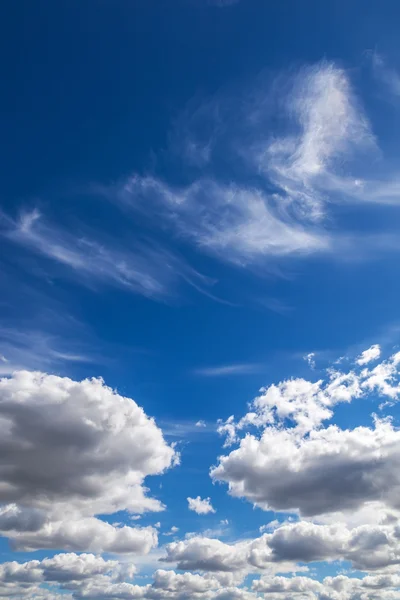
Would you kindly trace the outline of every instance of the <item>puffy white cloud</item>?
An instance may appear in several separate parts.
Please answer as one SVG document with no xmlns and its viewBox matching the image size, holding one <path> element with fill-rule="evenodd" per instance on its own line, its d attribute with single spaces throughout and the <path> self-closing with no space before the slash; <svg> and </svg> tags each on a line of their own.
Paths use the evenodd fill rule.
<svg viewBox="0 0 400 600">
<path fill-rule="evenodd" d="M 189 510 L 193 511 L 200 515 L 212 513 L 216 512 L 211 503 L 211 498 L 206 498 L 202 499 L 198 496 L 195 498 L 187 498 Z"/>
<path fill-rule="evenodd" d="M 221 458 L 211 472 L 212 479 L 228 483 L 230 492 L 233 496 L 246 498 L 264 510 L 297 511 L 306 516 L 342 511 L 353 511 L 360 508 L 366 503 L 380 500 L 388 507 L 396 509 L 400 506 L 396 499 L 400 482 L 396 472 L 400 457 L 400 434 L 390 421 L 376 418 L 374 427 L 358 427 L 353 430 L 343 430 L 333 425 L 323 428 L 322 423 L 333 416 L 333 407 L 338 403 L 378 393 L 383 399 L 396 400 L 400 392 L 399 374 L 400 352 L 368 369 L 358 357 L 355 367 L 346 372 L 328 369 L 326 379 L 313 382 L 302 379 L 291 379 L 261 389 L 261 394 L 251 403 L 249 412 L 236 423 L 233 416 L 218 424 L 220 433 L 227 435 L 226 446 L 239 441 L 239 447 Z M 361 355 L 363 361 L 371 356 L 370 348 Z M 258 437 L 254 432 L 254 427 L 262 431 Z M 284 428 L 290 421 L 295 426 Z M 373 345 L 372 352 L 376 354 L 377 350 Z"/>
<path fill-rule="evenodd" d="M 241 440 L 239 447 L 228 455 L 220 457 L 219 464 L 211 470 L 212 479 L 228 483 L 230 495 L 244 497 L 265 510 L 298 511 L 303 515 L 309 516 L 338 511 L 353 511 L 369 501 L 378 500 L 393 508 L 399 508 L 400 479 L 398 466 L 400 462 L 400 431 L 396 430 L 389 421 L 377 420 L 374 428 L 360 427 L 353 430 L 342 430 L 333 425 L 325 429 L 311 431 L 307 437 L 298 437 L 289 429 L 266 428 L 259 439 L 249 434 Z"/>
<path fill-rule="evenodd" d="M 5 505 L 0 511 L 0 525 L 17 547 L 24 548 L 46 547 L 119 551 L 146 551 L 157 541 L 153 528 L 134 529 L 129 527 L 116 528 L 94 517 L 98 514 L 111 514 L 119 510 L 126 510 L 132 513 L 163 510 L 163 504 L 147 495 L 143 483 L 145 476 L 162 473 L 178 459 L 176 452 L 165 441 L 161 431 L 156 425 L 132 399 L 124 397 L 107 387 L 101 379 L 78 381 L 37 372 L 22 371 L 0 381 L 0 501 Z"/>
<path fill-rule="evenodd" d="M 291 598 L 298 600 L 361 600 L 394 599 L 396 591 L 400 585 L 400 577 L 393 573 L 380 573 L 362 578 L 344 576 L 328 577 L 321 581 L 299 575 L 288 577 L 277 576 L 272 572 L 263 574 L 261 578 L 252 581 L 252 591 L 242 587 L 234 587 L 240 582 L 234 571 L 236 565 L 231 565 L 231 572 L 222 572 L 214 569 L 213 573 L 177 573 L 171 570 L 158 569 L 153 575 L 153 582 L 141 586 L 131 582 L 136 570 L 133 565 L 90 555 L 60 554 L 48 559 L 31 561 L 25 563 L 9 562 L 0 566 L 0 597 L 24 599 L 47 600 L 58 598 L 70 598 L 76 600 L 108 600 L 112 599 L 125 600 L 137 599 L 146 600 L 181 600 L 194 597 L 200 600 L 256 600 L 260 595 L 271 600 L 285 600 Z M 53 586 L 53 595 L 48 595 L 49 589 L 42 584 Z M 247 547 L 254 547 L 255 541 Z"/>
<path fill-rule="evenodd" d="M 272 572 L 291 572 L 307 570 L 307 567 L 300 567 L 289 560 L 274 561 L 273 552 L 268 545 L 268 534 L 252 540 L 244 540 L 229 544 L 217 539 L 202 536 L 192 537 L 186 540 L 172 542 L 166 546 L 166 556 L 160 560 L 164 562 L 177 564 L 178 569 L 218 573 L 235 573 L 239 580 L 249 573 L 257 573 L 264 569 Z"/>
<path fill-rule="evenodd" d="M 349 402 L 368 393 L 373 389 L 379 387 L 387 397 L 393 398 L 397 393 L 398 387 L 392 385 L 397 370 L 398 356 L 394 355 L 388 361 L 384 361 L 373 370 L 364 369 L 360 373 L 353 370 L 343 372 L 333 369 L 327 369 L 327 379 L 313 382 L 300 378 L 286 380 L 260 389 L 260 394 L 250 405 L 250 411 L 236 423 L 234 416 L 230 416 L 225 422 L 219 421 L 219 433 L 227 436 L 226 445 L 230 445 L 239 439 L 239 432 L 253 426 L 260 428 L 283 423 L 287 420 L 294 422 L 296 426 L 296 433 L 303 435 L 319 426 L 333 416 L 333 407 L 337 404 L 343 402 Z M 381 366 L 381 371 L 376 370 Z"/>
<path fill-rule="evenodd" d="M 400 579 L 397 575 L 377 576 L 368 576 L 361 579 L 356 577 L 349 577 L 341 575 L 334 577 L 327 577 L 320 581 L 307 577 L 263 577 L 259 580 L 253 582 L 252 587 L 254 591 L 265 595 L 264 597 L 271 600 L 282 599 L 332 600 L 374 600 L 380 598 L 395 598 L 396 590 L 400 583 Z"/>
<path fill-rule="evenodd" d="M 156 546 L 158 541 L 157 530 L 152 527 L 145 527 L 115 526 L 96 518 L 90 517 L 79 519 L 66 519 L 58 521 L 48 521 L 39 529 L 35 531 L 17 531 L 7 530 L 7 535 L 12 546 L 16 550 L 30 551 L 43 548 L 54 548 L 72 551 L 81 551 L 86 550 L 94 552 L 129 553 L 148 553 L 152 547 Z"/>
<path fill-rule="evenodd" d="M 133 577 L 135 570 L 134 566 L 130 564 L 121 564 L 114 560 L 105 560 L 101 557 L 90 554 L 84 554 L 78 555 L 65 553 L 41 560 L 34 560 L 24 563 L 19 563 L 15 561 L 0 564 L 0 597 L 4 596 L 8 598 L 33 598 L 37 599 L 58 598 L 58 594 L 54 590 L 54 596 L 47 596 L 46 588 L 40 588 L 41 584 L 58 584 L 60 590 L 72 590 L 82 586 L 86 582 L 90 581 L 99 577 L 106 576 L 113 580 Z M 66 594 L 62 594 L 60 598 L 71 598 Z"/>
<path fill-rule="evenodd" d="M 370 570 L 377 571 L 400 564 L 400 532 L 397 523 L 374 525 L 366 525 L 350 528 L 343 523 L 328 525 L 318 524 L 306 521 L 291 523 L 285 523 L 270 533 L 266 533 L 255 539 L 240 541 L 229 544 L 213 538 L 197 537 L 171 543 L 166 546 L 166 555 L 162 560 L 166 562 L 176 563 L 179 569 L 192 571 L 217 572 L 233 572 L 238 574 L 257 573 L 261 571 L 280 573 L 308 570 L 296 564 L 338 560 L 349 561 L 355 569 L 366 571 Z"/>
<path fill-rule="evenodd" d="M 363 351 L 359 357 L 357 358 L 356 363 L 359 365 L 364 365 L 379 358 L 381 354 L 380 344 L 374 344 L 369 348 Z"/>
</svg>

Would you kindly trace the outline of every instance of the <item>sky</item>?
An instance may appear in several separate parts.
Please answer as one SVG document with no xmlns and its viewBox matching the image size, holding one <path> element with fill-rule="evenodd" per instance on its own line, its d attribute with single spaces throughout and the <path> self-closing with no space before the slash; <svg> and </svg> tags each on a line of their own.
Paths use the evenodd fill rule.
<svg viewBox="0 0 400 600">
<path fill-rule="evenodd" d="M 293 0 L 18 0 L 0 3 L 2 90 L 0 98 L 0 525 L 0 599 L 37 600 L 394 600 L 400 596 L 400 237 L 400 53 L 397 35 L 400 9 L 396 1 Z"/>
</svg>

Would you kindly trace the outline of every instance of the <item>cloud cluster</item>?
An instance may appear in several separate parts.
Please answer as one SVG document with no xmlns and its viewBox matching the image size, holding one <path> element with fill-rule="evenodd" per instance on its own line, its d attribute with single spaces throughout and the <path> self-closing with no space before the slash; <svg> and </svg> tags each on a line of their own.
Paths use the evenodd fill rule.
<svg viewBox="0 0 400 600">
<path fill-rule="evenodd" d="M 364 571 L 378 571 L 400 564 L 400 531 L 397 521 L 399 512 L 386 516 L 386 523 L 361 525 L 356 527 L 349 527 L 343 523 L 327 524 L 320 524 L 304 521 L 280 524 L 272 533 L 266 533 L 256 539 L 241 541 L 229 544 L 217 539 L 204 537 L 194 537 L 190 539 L 170 543 L 166 547 L 167 554 L 163 561 L 177 564 L 178 569 L 192 571 L 234 573 L 243 577 L 248 573 L 273 572 L 291 572 L 307 570 L 296 563 L 310 563 L 322 561 L 347 561 L 356 569 Z"/>
<path fill-rule="evenodd" d="M 379 357 L 380 349 L 375 344 L 358 358 L 354 369 L 345 372 L 329 369 L 327 380 L 309 381 L 302 379 L 288 380 L 261 390 L 261 395 L 255 399 L 246 415 L 236 423 L 233 416 L 220 425 L 220 433 L 227 435 L 227 444 L 239 442 L 239 447 L 219 459 L 219 463 L 210 471 L 213 480 L 227 482 L 232 496 L 245 498 L 265 510 L 295 511 L 307 517 L 340 511 L 355 511 L 366 502 L 380 500 L 390 508 L 399 509 L 398 499 L 400 482 L 397 474 L 400 457 L 400 433 L 390 420 L 375 418 L 373 427 L 357 427 L 351 430 L 343 430 L 334 424 L 324 428 L 321 424 L 333 416 L 333 407 L 340 402 L 348 402 L 373 393 L 392 401 L 398 398 L 400 391 L 399 377 L 400 352 L 370 368 L 363 366 Z M 260 436 L 248 430 L 261 430 Z"/>
<path fill-rule="evenodd" d="M 100 512 L 161 510 L 162 504 L 147 496 L 142 482 L 146 476 L 162 472 L 178 460 L 175 451 L 165 443 L 161 431 L 133 400 L 120 396 L 98 380 L 74 381 L 40 373 L 21 372 L 0 381 L 1 446 L 8 461 L 0 460 L 1 488 L 0 529 L 17 549 L 62 548 L 71 552 L 40 561 L 4 563 L 0 569 L 0 597 L 45 600 L 66 597 L 75 600 L 184 600 L 191 597 L 200 600 L 370 600 L 395 600 L 400 584 L 397 572 L 400 562 L 400 480 L 398 476 L 400 460 L 400 433 L 389 418 L 375 418 L 374 425 L 344 430 L 335 425 L 323 426 L 338 402 L 349 402 L 372 392 L 395 401 L 399 393 L 399 352 L 382 361 L 380 347 L 375 345 L 361 353 L 347 372 L 328 369 L 326 381 L 289 380 L 263 390 L 242 419 L 221 426 L 239 446 L 221 459 L 212 472 L 213 479 L 228 482 L 231 494 L 246 498 L 263 509 L 298 513 L 284 522 L 274 519 L 259 537 L 223 543 L 213 531 L 176 540 L 161 548 L 161 561 L 181 571 L 156 569 L 151 583 L 139 584 L 134 580 L 135 566 L 89 554 L 77 555 L 72 551 L 146 554 L 157 542 L 157 529 L 150 527 L 137 528 L 110 524 L 95 517 Z M 319 580 L 309 576 L 311 566 L 322 561 L 329 563 L 340 562 L 368 574 L 362 578 L 338 575 Z M 187 497 L 189 508 L 199 514 L 215 512 L 210 499 Z M 179 529 L 174 526 L 166 535 L 176 535 Z M 250 574 L 252 584 L 244 584 Z"/>
<path fill-rule="evenodd" d="M 143 484 L 145 477 L 161 473 L 178 461 L 178 455 L 165 441 L 161 431 L 156 425 L 132 399 L 124 397 L 107 387 L 101 379 L 78 381 L 37 372 L 20 371 L 0 380 L 0 502 L 4 505 L 0 510 L 0 528 L 18 549 L 51 548 L 120 552 L 147 552 L 157 541 L 156 531 L 152 528 L 115 527 L 97 518 L 97 514 L 111 514 L 121 510 L 137 513 L 163 510 L 163 505 L 156 499 L 149 497 Z"/>
<path fill-rule="evenodd" d="M 391 573 L 371 575 L 361 578 L 343 576 L 327 577 L 321 581 L 309 577 L 301 576 L 284 577 L 265 573 L 261 578 L 253 580 L 250 589 L 236 586 L 230 573 L 216 572 L 203 574 L 181 573 L 159 569 L 153 575 L 153 582 L 145 585 L 138 585 L 132 582 L 136 569 L 131 563 L 119 563 L 114 560 L 108 560 L 89 554 L 78 555 L 70 553 L 57 555 L 43 560 L 34 560 L 24 563 L 10 562 L 0 565 L 0 597 L 25 599 L 45 600 L 66 598 L 76 600 L 109 600 L 113 598 L 120 600 L 182 600 L 188 598 L 196 598 L 200 600 L 254 600 L 264 598 L 271 600 L 287 600 L 291 598 L 298 600 L 377 600 L 378 598 L 394 600 L 400 586 L 400 576 Z M 53 592 L 53 585 L 57 586 Z"/>
</svg>

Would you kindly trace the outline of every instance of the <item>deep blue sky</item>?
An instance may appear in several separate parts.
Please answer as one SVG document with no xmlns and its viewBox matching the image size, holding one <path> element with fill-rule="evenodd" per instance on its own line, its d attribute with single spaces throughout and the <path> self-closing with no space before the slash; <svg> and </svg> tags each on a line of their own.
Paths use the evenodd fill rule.
<svg viewBox="0 0 400 600">
<path fill-rule="evenodd" d="M 400 12 L 399 2 L 292 0 L 243 0 L 225 4 L 203 0 L 4 0 L 0 6 L 0 57 L 3 87 L 0 97 L 1 308 L 0 315 L 0 353 L 13 368 L 36 369 L 76 378 L 99 376 L 122 394 L 135 399 L 182 449 L 182 466 L 166 474 L 161 491 L 157 476 L 147 483 L 169 508 L 161 520 L 167 530 L 179 519 L 182 533 L 199 529 L 198 516 L 187 511 L 186 496 L 211 496 L 218 512 L 203 519 L 212 528 L 223 518 L 232 521 L 231 539 L 256 535 L 259 527 L 275 516 L 252 510 L 251 504 L 227 496 L 226 487 L 212 484 L 207 471 L 222 451 L 222 440 L 215 433 L 217 419 L 243 415 L 260 388 L 289 377 L 323 378 L 324 369 L 340 356 L 354 357 L 374 342 L 390 349 L 398 343 L 400 278 L 398 231 L 400 221 L 396 193 L 375 192 L 397 182 L 400 90 L 398 28 Z M 299 145 L 292 156 L 300 156 L 301 136 L 319 115 L 307 117 L 315 74 L 328 77 L 331 68 L 336 78 L 319 108 L 323 125 L 328 119 L 324 111 L 345 78 L 350 130 L 332 151 L 333 161 L 323 155 L 335 134 L 335 126 L 317 146 L 322 165 L 317 184 L 301 160 L 302 176 L 271 167 L 266 177 L 261 164 L 250 164 L 259 145 L 271 152 L 273 139 Z M 217 246 L 233 221 L 233 237 L 240 228 L 248 206 L 220 202 L 221 187 L 260 192 L 281 222 L 326 241 L 330 249 L 293 248 L 294 230 L 290 232 L 284 251 L 262 250 L 264 239 L 253 242 L 253 232 L 240 241 Z M 339 407 L 336 421 L 341 427 L 372 423 L 358 399 L 347 413 Z M 303 191 L 324 205 L 321 219 L 303 215 Z M 129 181 L 143 182 L 147 176 L 161 188 L 124 190 Z M 140 287 L 149 273 L 162 290 L 149 292 Z M 303 357 L 313 351 L 320 362 L 314 374 Z M 362 199 L 343 186 L 363 181 Z M 340 130 L 341 115 L 340 102 L 331 109 Z M 0 546 L 4 560 L 11 555 L 5 538 Z M 198 419 L 207 422 L 207 431 L 194 427 Z M 141 522 L 153 524 L 159 515 L 149 515 Z M 299 91 L 298 73 L 308 84 Z M 134 270 L 140 271 L 139 289 L 135 282 Z M 279 212 L 289 197 L 288 213 Z M 359 133 L 364 116 L 367 134 Z M 275 235 L 279 223 L 264 235 Z M 255 216 L 251 231 L 262 221 Z M 190 186 L 200 186 L 190 197 Z M 216 227 L 221 238 L 212 238 Z"/>
</svg>

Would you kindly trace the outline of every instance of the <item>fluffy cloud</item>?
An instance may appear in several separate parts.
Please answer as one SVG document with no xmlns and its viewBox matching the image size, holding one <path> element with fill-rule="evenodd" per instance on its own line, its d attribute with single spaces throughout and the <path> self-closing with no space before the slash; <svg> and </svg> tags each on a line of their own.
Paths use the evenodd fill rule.
<svg viewBox="0 0 400 600">
<path fill-rule="evenodd" d="M 381 598 L 394 599 L 398 587 L 400 583 L 400 579 L 397 575 L 387 576 L 370 576 L 362 579 L 347 577 L 343 575 L 333 577 L 326 577 L 322 582 L 306 577 L 295 577 L 291 578 L 277 577 L 265 577 L 253 582 L 252 588 L 256 592 L 264 594 L 269 600 L 280 599 L 335 600 L 371 600 Z"/>
<path fill-rule="evenodd" d="M 120 551 L 148 550 L 156 541 L 154 529 L 149 528 L 135 529 L 130 527 L 116 528 L 95 518 L 97 514 L 110 514 L 120 510 L 138 513 L 163 510 L 160 501 L 147 496 L 142 482 L 146 476 L 161 473 L 174 464 L 178 457 L 173 449 L 167 445 L 159 428 L 132 399 L 121 396 L 109 388 L 99 378 L 80 382 L 36 372 L 21 371 L 0 380 L 0 500 L 4 505 L 0 512 L 0 525 L 17 547 L 24 548 L 47 547 Z"/>
<path fill-rule="evenodd" d="M 395 599 L 400 583 L 400 576 L 391 573 L 372 575 L 361 578 L 350 578 L 343 575 L 328 577 L 321 581 L 302 576 L 283 577 L 272 574 L 266 574 L 252 582 L 252 590 L 235 587 L 234 576 L 230 573 L 217 572 L 201 574 L 181 573 L 159 569 L 153 575 L 153 582 L 145 585 L 138 585 L 132 582 L 135 571 L 134 565 L 120 563 L 91 555 L 59 554 L 50 559 L 30 561 L 26 563 L 8 562 L 0 566 L 0 597 L 42 600 L 65 598 L 77 600 L 108 600 L 112 598 L 120 600 L 182 600 L 188 598 L 196 598 L 200 600 L 255 600 L 262 597 L 272 600 L 285 600 L 291 598 L 298 600 L 360 600 Z M 48 596 L 48 588 L 41 585 L 57 586 L 52 594 Z"/>
<path fill-rule="evenodd" d="M 273 551 L 268 545 L 269 536 L 265 535 L 255 539 L 241 541 L 229 544 L 214 538 L 204 537 L 193 537 L 186 540 L 172 542 L 166 546 L 166 556 L 161 559 L 164 563 L 177 563 L 178 569 L 217 573 L 224 573 L 235 574 L 236 582 L 240 582 L 248 573 L 258 573 L 263 570 L 267 570 L 272 573 L 277 572 L 281 573 L 307 570 L 306 567 L 299 566 L 289 559 L 283 559 L 279 561 L 274 560 Z"/>
<path fill-rule="evenodd" d="M 16 550 L 30 551 L 43 548 L 54 548 L 72 551 L 81 551 L 121 553 L 135 553 L 146 554 L 157 544 L 158 538 L 156 529 L 152 527 L 133 527 L 127 526 L 117 527 L 99 519 L 89 517 L 80 519 L 66 519 L 58 521 L 49 520 L 40 528 L 35 531 L 24 531 L 19 523 L 20 530 L 5 530 L 12 547 Z"/>
<path fill-rule="evenodd" d="M 125 577 L 130 578 L 134 575 L 135 569 L 132 565 L 119 563 L 113 560 L 105 560 L 100 557 L 89 554 L 67 554 L 56 555 L 51 558 L 47 558 L 41 561 L 33 560 L 25 563 L 9 562 L 0 564 L 0 597 L 4 596 L 8 598 L 47 598 L 46 590 L 40 587 L 42 583 L 51 584 L 58 584 L 62 590 L 70 590 L 79 587 L 84 583 L 102 576 L 106 576 L 113 580 L 118 580 Z M 69 598 L 70 596 L 62 594 L 62 598 Z M 58 594 L 54 593 L 54 598 L 59 598 Z"/>
<path fill-rule="evenodd" d="M 379 358 L 381 353 L 380 345 L 378 344 L 374 344 L 369 348 L 363 351 L 359 357 L 357 358 L 356 363 L 361 366 L 366 364 Z"/>
<path fill-rule="evenodd" d="M 212 506 L 210 498 L 201 499 L 198 495 L 196 498 L 187 498 L 189 510 L 193 511 L 200 515 L 201 514 L 215 513 L 216 511 Z"/>
<path fill-rule="evenodd" d="M 243 497 L 266 510 L 297 511 L 306 516 L 318 515 L 341 510 L 355 510 L 368 501 L 380 500 L 390 507 L 400 509 L 399 495 L 400 491 L 399 465 L 400 461 L 400 433 L 387 421 L 376 421 L 374 428 L 360 427 L 353 430 L 342 430 L 335 426 L 311 432 L 307 437 L 298 439 L 290 430 L 266 429 L 259 440 L 251 434 L 241 440 L 239 448 L 233 451 L 227 456 L 221 457 L 218 465 L 210 473 L 215 480 L 227 482 L 232 496 Z"/>
<path fill-rule="evenodd" d="M 204 537 L 198 537 L 171 543 L 166 546 L 166 556 L 163 561 L 177 564 L 179 569 L 209 572 L 233 572 L 238 574 L 257 573 L 261 571 L 278 572 L 293 572 L 303 570 L 297 563 L 311 563 L 321 561 L 341 560 L 350 562 L 354 568 L 365 571 L 372 570 L 376 571 L 400 564 L 400 533 L 397 522 L 391 524 L 367 525 L 351 528 L 342 523 L 331 525 L 325 525 L 304 521 L 294 523 L 285 523 L 270 533 L 266 533 L 255 539 L 228 544 L 216 539 Z"/>
<path fill-rule="evenodd" d="M 302 379 L 288 380 L 261 390 L 261 395 L 250 405 L 250 411 L 237 424 L 231 416 L 224 424 L 220 424 L 220 432 L 228 435 L 228 444 L 240 440 L 239 447 L 220 459 L 218 465 L 211 470 L 213 480 L 227 482 L 231 495 L 246 498 L 264 510 L 293 511 L 309 516 L 339 511 L 354 511 L 367 502 L 378 500 L 395 509 L 400 507 L 397 499 L 400 489 L 398 466 L 400 459 L 400 432 L 387 420 L 375 419 L 374 427 L 358 427 L 352 430 L 343 430 L 334 425 L 323 428 L 322 423 L 333 416 L 332 408 L 339 402 L 346 402 L 376 392 L 384 398 L 396 399 L 399 394 L 399 372 L 400 354 L 396 353 L 371 369 L 365 368 L 343 372 L 328 370 L 328 379 L 312 382 Z M 240 433 L 254 427 L 262 429 L 260 436 L 248 432 L 241 440 Z M 295 427 L 284 428 L 285 423 L 291 421 Z M 361 357 L 371 357 L 370 349 Z"/>
</svg>

